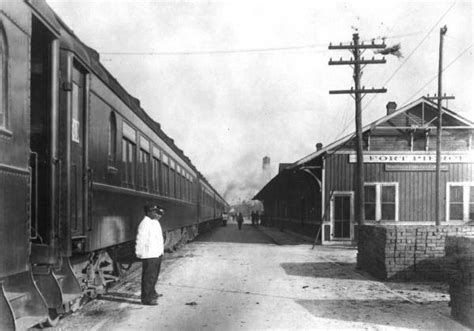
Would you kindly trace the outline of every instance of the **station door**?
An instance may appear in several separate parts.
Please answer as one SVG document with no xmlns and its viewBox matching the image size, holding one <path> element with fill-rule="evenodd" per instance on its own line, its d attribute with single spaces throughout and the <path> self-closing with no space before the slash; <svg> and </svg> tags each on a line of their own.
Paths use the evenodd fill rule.
<svg viewBox="0 0 474 331">
<path fill-rule="evenodd" d="M 332 238 L 337 240 L 338 239 L 351 239 L 351 234 L 353 215 L 353 196 L 352 192 L 348 193 L 335 193 L 331 202 L 332 208 Z"/>
</svg>

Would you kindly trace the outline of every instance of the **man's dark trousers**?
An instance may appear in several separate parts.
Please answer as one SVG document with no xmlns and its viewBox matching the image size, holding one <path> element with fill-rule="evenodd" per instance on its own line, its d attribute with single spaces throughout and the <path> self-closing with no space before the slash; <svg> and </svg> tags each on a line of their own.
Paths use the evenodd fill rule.
<svg viewBox="0 0 474 331">
<path fill-rule="evenodd" d="M 142 271 L 141 294 L 141 302 L 149 302 L 153 300 L 156 293 L 155 288 L 158 278 L 160 271 L 162 259 L 162 256 L 156 258 L 142 259 Z"/>
</svg>

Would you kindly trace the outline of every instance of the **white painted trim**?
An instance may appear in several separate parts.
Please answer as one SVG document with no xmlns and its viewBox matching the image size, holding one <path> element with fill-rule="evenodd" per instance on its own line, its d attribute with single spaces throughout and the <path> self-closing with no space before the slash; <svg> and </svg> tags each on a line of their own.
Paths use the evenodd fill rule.
<svg viewBox="0 0 474 331">
<path fill-rule="evenodd" d="M 474 186 L 474 182 L 465 181 L 463 182 L 446 182 L 446 204 L 445 208 L 446 216 L 446 222 L 448 223 L 451 221 L 460 221 L 465 222 L 469 221 L 469 208 L 470 186 Z M 451 220 L 450 217 L 450 186 L 461 186 L 463 189 L 463 220 Z"/>
</svg>

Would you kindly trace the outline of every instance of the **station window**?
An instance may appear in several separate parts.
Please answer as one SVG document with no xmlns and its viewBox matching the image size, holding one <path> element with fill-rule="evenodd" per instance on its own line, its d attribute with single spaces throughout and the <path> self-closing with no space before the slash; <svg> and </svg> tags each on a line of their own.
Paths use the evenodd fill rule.
<svg viewBox="0 0 474 331">
<path fill-rule="evenodd" d="M 148 190 L 149 175 L 149 171 L 150 155 L 146 150 L 142 149 L 140 149 L 139 154 L 139 187 L 143 190 Z"/>
<path fill-rule="evenodd" d="M 8 60 L 7 45 L 3 27 L 0 23 L 0 128 L 6 128 L 8 120 L 7 97 L 7 93 L 8 73 L 7 71 L 8 67 L 7 62 Z"/>
<path fill-rule="evenodd" d="M 467 221 L 474 220 L 474 182 L 470 182 L 466 183 L 462 182 L 463 183 L 447 183 L 447 219 L 450 220 Z"/>
<path fill-rule="evenodd" d="M 108 139 L 108 159 L 109 165 L 115 165 L 116 161 L 116 142 L 117 130 L 116 117 L 114 112 L 111 112 L 109 118 Z"/>
<path fill-rule="evenodd" d="M 126 138 L 123 138 L 122 145 L 122 162 L 123 166 L 122 171 L 122 181 L 124 186 L 131 187 L 135 187 L 135 177 L 136 155 L 136 145 L 131 141 Z"/>
<path fill-rule="evenodd" d="M 364 185 L 365 195 L 365 219 L 374 221 L 383 220 L 398 220 L 398 183 L 368 183 Z"/>
<path fill-rule="evenodd" d="M 414 151 L 427 151 L 428 149 L 428 143 L 427 145 L 428 137 L 427 132 L 420 132 L 416 131 L 418 132 L 413 132 L 411 135 L 412 142 L 411 143 L 411 150 Z"/>
</svg>

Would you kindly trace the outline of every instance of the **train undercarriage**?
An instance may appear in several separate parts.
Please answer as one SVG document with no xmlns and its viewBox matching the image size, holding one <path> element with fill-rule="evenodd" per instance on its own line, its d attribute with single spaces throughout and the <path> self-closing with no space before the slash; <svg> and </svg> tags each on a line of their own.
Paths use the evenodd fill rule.
<svg viewBox="0 0 474 331">
<path fill-rule="evenodd" d="M 5 279 L 0 285 L 0 315 L 2 322 L 0 326 L 5 329 L 14 330 L 22 330 L 33 326 L 48 327 L 56 325 L 61 315 L 77 310 L 83 302 L 106 292 L 109 287 L 120 280 L 130 268 L 133 261 L 122 258 L 131 254 L 126 254 L 119 258 L 119 253 L 130 247 L 130 243 L 112 248 L 100 250 L 76 256 L 61 258 L 54 264 L 37 264 L 31 265 L 31 270 Z"/>
</svg>

